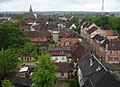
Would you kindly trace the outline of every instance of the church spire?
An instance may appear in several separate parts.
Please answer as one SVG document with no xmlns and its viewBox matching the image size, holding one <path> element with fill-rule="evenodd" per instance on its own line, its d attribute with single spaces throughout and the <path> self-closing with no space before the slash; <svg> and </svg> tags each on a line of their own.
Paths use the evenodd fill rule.
<svg viewBox="0 0 120 87">
<path fill-rule="evenodd" d="M 32 10 L 32 6 L 30 4 L 30 7 L 29 12 L 34 12 Z"/>
</svg>

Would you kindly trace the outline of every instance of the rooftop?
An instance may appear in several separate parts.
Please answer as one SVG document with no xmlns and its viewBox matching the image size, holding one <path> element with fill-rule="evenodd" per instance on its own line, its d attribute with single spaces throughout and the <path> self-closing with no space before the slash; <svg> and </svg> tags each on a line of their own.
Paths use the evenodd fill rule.
<svg viewBox="0 0 120 87">
<path fill-rule="evenodd" d="M 94 23 L 86 21 L 85 23 L 84 21 L 83 27 L 87 27 L 87 28 Z"/>
<path fill-rule="evenodd" d="M 98 28 L 94 26 L 86 32 L 89 34 L 90 34 L 97 30 Z"/>
<path fill-rule="evenodd" d="M 120 82 L 113 77 L 112 75 L 106 68 L 98 59 L 93 53 L 91 53 L 93 54 L 89 53 L 87 54 L 82 58 L 80 59 L 82 60 L 79 60 L 78 64 L 80 68 L 83 75 L 84 85 L 81 87 L 116 87 L 120 86 Z"/>
<path fill-rule="evenodd" d="M 28 71 L 28 67 L 24 67 L 20 68 L 19 72 L 27 72 Z"/>
<path fill-rule="evenodd" d="M 71 51 L 71 47 L 67 47 L 55 46 L 49 46 L 48 49 L 49 53 L 51 51 Z"/>
<path fill-rule="evenodd" d="M 106 36 L 118 36 L 117 31 L 118 30 L 105 30 Z"/>
</svg>

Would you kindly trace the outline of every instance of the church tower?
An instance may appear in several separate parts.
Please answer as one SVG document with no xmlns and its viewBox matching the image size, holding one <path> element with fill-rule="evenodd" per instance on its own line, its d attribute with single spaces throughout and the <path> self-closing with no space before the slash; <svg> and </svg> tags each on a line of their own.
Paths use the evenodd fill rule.
<svg viewBox="0 0 120 87">
<path fill-rule="evenodd" d="M 35 22 L 35 21 L 37 18 L 37 14 L 34 13 L 32 9 L 32 6 L 30 4 L 29 12 L 25 13 L 24 14 L 24 19 L 30 21 Z"/>
<path fill-rule="evenodd" d="M 30 4 L 30 7 L 29 12 L 33 13 L 32 6 Z"/>
</svg>

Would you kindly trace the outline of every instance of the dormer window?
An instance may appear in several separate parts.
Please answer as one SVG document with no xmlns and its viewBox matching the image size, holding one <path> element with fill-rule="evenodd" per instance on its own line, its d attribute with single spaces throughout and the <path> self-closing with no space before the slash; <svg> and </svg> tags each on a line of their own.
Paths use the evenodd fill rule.
<svg viewBox="0 0 120 87">
<path fill-rule="evenodd" d="M 90 66 L 93 66 L 94 64 L 94 60 L 92 59 L 90 59 Z"/>
<path fill-rule="evenodd" d="M 102 70 L 102 66 L 98 66 L 96 69 L 97 72 Z"/>
<path fill-rule="evenodd" d="M 66 46 L 70 45 L 70 42 L 69 41 L 65 41 L 64 44 Z"/>
</svg>

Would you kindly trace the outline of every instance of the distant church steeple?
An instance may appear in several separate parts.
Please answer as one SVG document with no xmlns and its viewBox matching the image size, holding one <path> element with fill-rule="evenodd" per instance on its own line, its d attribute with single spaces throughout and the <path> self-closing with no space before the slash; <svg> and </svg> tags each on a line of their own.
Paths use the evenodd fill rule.
<svg viewBox="0 0 120 87">
<path fill-rule="evenodd" d="M 29 12 L 33 12 L 31 4 L 30 7 Z"/>
</svg>

